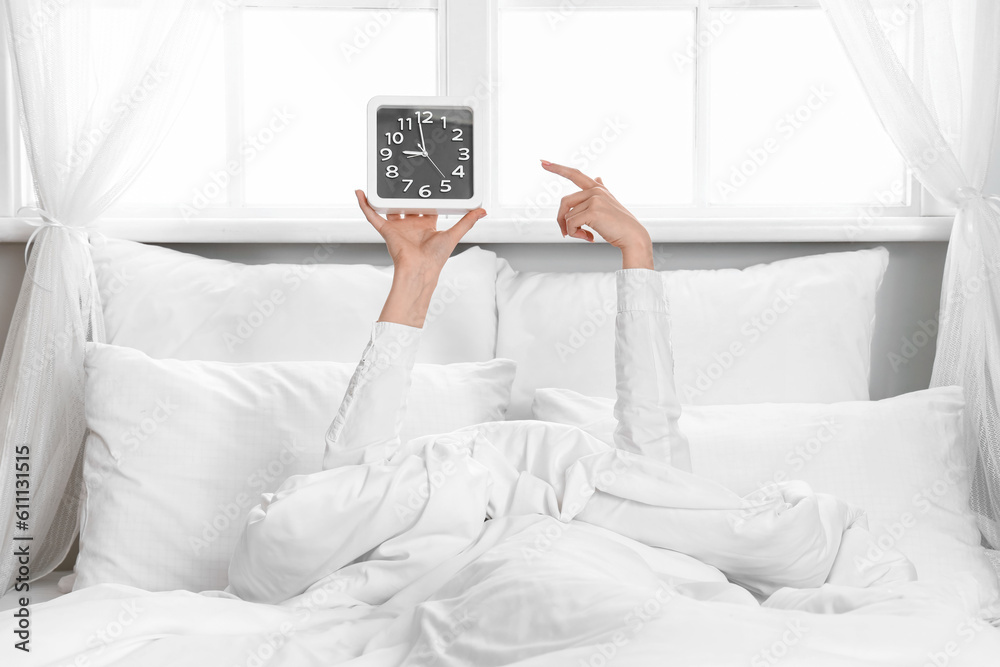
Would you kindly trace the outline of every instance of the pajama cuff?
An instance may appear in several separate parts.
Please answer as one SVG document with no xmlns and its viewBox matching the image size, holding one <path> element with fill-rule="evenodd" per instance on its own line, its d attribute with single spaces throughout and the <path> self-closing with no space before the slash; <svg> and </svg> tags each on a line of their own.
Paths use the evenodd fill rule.
<svg viewBox="0 0 1000 667">
<path fill-rule="evenodd" d="M 641 311 L 668 313 L 662 276 L 658 271 L 647 269 L 623 269 L 616 272 L 617 296 L 618 312 Z"/>
<path fill-rule="evenodd" d="M 374 366 L 381 369 L 390 367 L 413 368 L 423 329 L 398 323 L 377 321 L 373 324 L 370 342 L 361 363 L 367 366 Z"/>
</svg>

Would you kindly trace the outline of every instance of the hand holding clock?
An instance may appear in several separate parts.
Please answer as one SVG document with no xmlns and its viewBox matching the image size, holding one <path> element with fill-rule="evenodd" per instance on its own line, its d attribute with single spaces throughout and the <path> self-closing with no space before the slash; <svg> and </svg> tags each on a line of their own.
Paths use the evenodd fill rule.
<svg viewBox="0 0 1000 667">
<path fill-rule="evenodd" d="M 384 219 L 370 205 L 364 192 L 357 189 L 356 196 L 363 214 L 385 241 L 394 266 L 393 283 L 378 321 L 393 322 L 415 327 L 422 327 L 442 268 L 461 239 L 487 212 L 482 208 L 473 209 L 447 230 L 437 230 L 437 215 L 390 214 Z"/>
<path fill-rule="evenodd" d="M 621 249 L 624 269 L 635 268 L 654 269 L 651 237 L 647 230 L 607 189 L 600 178 L 593 179 L 576 169 L 542 160 L 542 165 L 546 170 L 568 179 L 582 189 L 563 198 L 557 216 L 557 220 L 563 235 L 594 242 L 594 235 L 585 226 L 597 232 L 604 240 Z"/>
</svg>

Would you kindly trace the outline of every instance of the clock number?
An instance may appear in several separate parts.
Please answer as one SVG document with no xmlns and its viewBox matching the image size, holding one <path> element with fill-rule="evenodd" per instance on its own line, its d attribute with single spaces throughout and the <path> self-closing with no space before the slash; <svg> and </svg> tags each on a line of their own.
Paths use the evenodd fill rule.
<svg viewBox="0 0 1000 667">
<path fill-rule="evenodd" d="M 469 160 L 470 156 L 470 149 L 466 148 L 459 148 L 459 160 L 466 161 L 464 160 Z"/>
<path fill-rule="evenodd" d="M 407 129 L 412 130 L 413 120 L 412 118 L 397 118 L 398 122 L 400 126 L 400 130 Z M 404 120 L 406 123 L 406 127 L 404 127 Z"/>
<path fill-rule="evenodd" d="M 425 124 L 433 122 L 432 115 L 432 111 L 417 111 L 416 114 L 418 118 L 418 122 Z M 421 114 L 426 114 L 426 118 L 421 118 Z"/>
<path fill-rule="evenodd" d="M 411 179 L 402 179 L 402 182 L 405 183 L 404 190 L 402 191 L 406 192 L 412 184 L 414 181 Z"/>
<path fill-rule="evenodd" d="M 462 129 L 458 128 L 453 128 L 453 132 L 455 136 L 451 140 L 456 142 L 462 140 L 463 133 Z"/>
<path fill-rule="evenodd" d="M 420 187 L 419 192 L 420 197 L 425 198 L 429 197 L 433 194 L 429 185 L 424 185 Z"/>
<path fill-rule="evenodd" d="M 465 176 L 464 165 L 459 165 L 452 171 L 452 175 L 462 178 Z"/>
<path fill-rule="evenodd" d="M 398 166 L 394 165 L 389 165 L 386 169 L 386 178 L 397 178 L 399 174 L 398 170 Z"/>
<path fill-rule="evenodd" d="M 441 181 L 441 193 L 451 192 L 452 188 L 449 180 L 445 179 Z"/>
<path fill-rule="evenodd" d="M 392 133 L 386 132 L 385 135 L 387 139 L 387 143 L 392 144 L 401 144 L 404 138 L 402 132 L 396 132 Z"/>
<path fill-rule="evenodd" d="M 389 148 L 383 148 L 380 150 L 380 154 L 382 157 L 382 162 L 390 159 L 392 155 L 392 150 Z"/>
<path fill-rule="evenodd" d="M 447 118 L 444 114 L 439 118 L 443 121 L 442 122 L 443 129 L 447 129 Z"/>
</svg>

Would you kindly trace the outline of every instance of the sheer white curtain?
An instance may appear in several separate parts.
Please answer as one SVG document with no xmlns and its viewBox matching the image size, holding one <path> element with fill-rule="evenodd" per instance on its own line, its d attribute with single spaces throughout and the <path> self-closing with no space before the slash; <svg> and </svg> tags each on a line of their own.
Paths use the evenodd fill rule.
<svg viewBox="0 0 1000 667">
<path fill-rule="evenodd" d="M 972 506 L 979 515 L 982 534 L 994 548 L 1000 547 L 1000 359 L 1000 199 L 983 193 L 996 127 L 1000 89 L 1000 3 L 995 0 L 915 0 L 913 17 L 919 61 L 911 78 L 887 40 L 871 0 L 821 0 L 885 128 L 922 184 L 940 201 L 955 206 L 958 215 L 950 238 L 942 292 L 936 357 L 931 385 L 963 385 L 966 398 L 966 435 L 970 462 L 975 461 Z"/>
<path fill-rule="evenodd" d="M 85 426 L 83 410 L 83 353 L 85 341 L 103 339 L 103 325 L 88 244 L 87 227 L 126 190 L 154 153 L 186 98 L 214 31 L 220 23 L 219 4 L 208 0 L 6 0 L 6 19 L 23 131 L 40 210 L 26 222 L 37 226 L 23 283 L 0 364 L 0 530 L 4 550 L 0 556 L 0 585 L 5 592 L 22 572 L 14 558 L 15 548 L 29 546 L 31 580 L 50 572 L 65 556 L 75 535 L 80 497 L 81 457 Z"/>
</svg>

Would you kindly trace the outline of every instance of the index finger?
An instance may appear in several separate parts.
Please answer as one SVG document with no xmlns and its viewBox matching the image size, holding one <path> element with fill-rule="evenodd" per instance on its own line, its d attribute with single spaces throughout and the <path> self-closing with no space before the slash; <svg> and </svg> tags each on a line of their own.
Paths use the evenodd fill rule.
<svg viewBox="0 0 1000 667">
<path fill-rule="evenodd" d="M 582 189 L 592 188 L 600 185 L 597 181 L 584 174 L 578 169 L 546 161 L 542 161 L 543 168 L 562 177 L 566 178 Z"/>
</svg>

